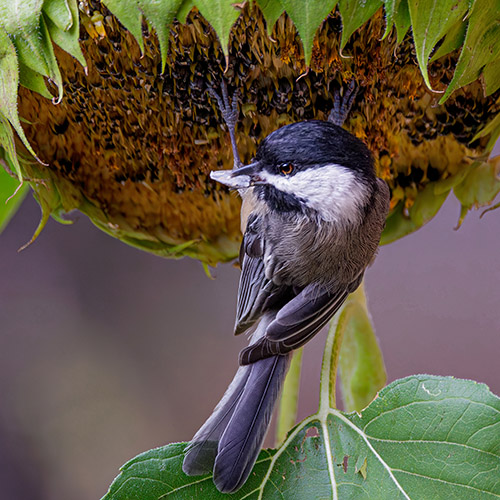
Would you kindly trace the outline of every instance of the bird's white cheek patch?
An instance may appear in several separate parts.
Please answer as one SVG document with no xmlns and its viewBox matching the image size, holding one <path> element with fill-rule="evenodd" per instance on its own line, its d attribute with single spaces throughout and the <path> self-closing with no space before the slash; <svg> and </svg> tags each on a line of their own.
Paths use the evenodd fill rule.
<svg viewBox="0 0 500 500">
<path fill-rule="evenodd" d="M 352 170 L 337 164 L 331 164 L 318 168 L 313 168 L 298 172 L 294 175 L 288 176 L 274 175 L 266 172 L 264 180 L 283 192 L 294 195 L 302 200 L 310 208 L 316 211 L 321 218 L 328 222 L 359 222 L 360 215 L 360 208 L 368 201 L 369 191 L 366 185 L 358 180 Z"/>
</svg>

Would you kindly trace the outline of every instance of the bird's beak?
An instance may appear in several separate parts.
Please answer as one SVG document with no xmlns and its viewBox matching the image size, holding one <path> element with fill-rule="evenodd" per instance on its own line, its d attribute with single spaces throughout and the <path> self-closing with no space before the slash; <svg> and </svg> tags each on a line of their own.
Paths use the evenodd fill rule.
<svg viewBox="0 0 500 500">
<path fill-rule="evenodd" d="M 238 189 L 247 188 L 257 184 L 262 184 L 264 181 L 259 174 L 261 171 L 260 166 L 258 162 L 254 162 L 248 165 L 231 170 L 213 171 L 210 174 L 211 179 L 226 185 L 233 189 Z"/>
</svg>

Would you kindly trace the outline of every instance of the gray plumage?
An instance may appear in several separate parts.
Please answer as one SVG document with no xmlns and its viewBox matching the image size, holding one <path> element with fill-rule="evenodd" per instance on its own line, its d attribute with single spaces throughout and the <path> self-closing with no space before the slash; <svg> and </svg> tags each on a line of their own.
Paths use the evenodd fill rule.
<svg viewBox="0 0 500 500">
<path fill-rule="evenodd" d="M 233 381 L 211 416 L 194 437 L 185 456 L 183 470 L 190 475 L 213 472 L 215 485 L 222 492 L 236 491 L 246 480 L 256 460 L 288 368 L 290 353 L 310 340 L 331 318 L 361 282 L 366 268 L 375 256 L 389 207 L 389 190 L 385 182 L 375 177 L 371 154 L 362 142 L 336 125 L 326 122 L 311 121 L 288 125 L 272 133 L 260 144 L 253 164 L 230 171 L 212 172 L 213 178 L 239 191 L 243 199 L 242 220 L 244 234 L 240 255 L 241 271 L 235 329 L 235 333 L 240 334 L 256 326 L 250 345 L 240 352 L 240 367 Z"/>
</svg>

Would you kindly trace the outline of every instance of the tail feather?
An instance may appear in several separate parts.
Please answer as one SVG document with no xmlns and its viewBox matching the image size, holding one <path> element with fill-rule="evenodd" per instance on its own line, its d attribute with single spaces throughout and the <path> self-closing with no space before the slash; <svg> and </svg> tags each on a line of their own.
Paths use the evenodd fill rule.
<svg viewBox="0 0 500 500">
<path fill-rule="evenodd" d="M 267 358 L 245 366 L 240 366 L 233 380 L 210 417 L 195 435 L 187 448 L 183 463 L 183 471 L 188 475 L 201 475 L 213 471 L 214 482 L 219 491 L 226 493 L 233 492 L 240 488 L 248 477 L 254 465 L 266 434 L 274 408 L 283 384 L 289 364 L 290 354 Z M 266 327 L 274 318 L 274 313 L 262 317 L 252 339 L 252 344 L 256 342 L 264 335 Z"/>
<path fill-rule="evenodd" d="M 248 477 L 254 465 L 268 429 L 269 423 L 289 365 L 289 355 L 287 356 L 277 356 L 259 361 L 249 366 L 250 372 L 244 391 L 241 395 L 231 418 L 219 442 L 217 455 L 214 468 L 214 481 L 220 492 L 227 493 L 233 492 L 241 487 Z"/>
<path fill-rule="evenodd" d="M 245 388 L 251 370 L 247 367 L 240 367 L 224 395 L 216 407 L 211 415 L 195 435 L 187 448 L 183 464 L 183 472 L 190 476 L 206 474 L 212 472 L 217 453 L 219 440 L 225 430 L 231 418 Z"/>
</svg>

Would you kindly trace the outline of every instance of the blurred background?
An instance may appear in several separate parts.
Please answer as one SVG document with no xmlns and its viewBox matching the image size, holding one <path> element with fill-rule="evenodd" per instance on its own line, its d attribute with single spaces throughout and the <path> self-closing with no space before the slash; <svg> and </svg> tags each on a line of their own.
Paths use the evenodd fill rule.
<svg viewBox="0 0 500 500">
<path fill-rule="evenodd" d="M 0 238 L 0 475 L 3 496 L 10 500 L 68 498 L 79 500 L 100 499 L 124 462 L 142 451 L 171 442 L 189 440 L 217 403 L 237 368 L 237 353 L 247 342 L 232 335 L 239 271 L 230 264 L 217 267 L 214 280 L 209 280 L 198 262 L 186 259 L 178 261 L 165 260 L 126 246 L 96 229 L 82 214 L 71 227 L 51 221 L 35 243 L 19 254 L 16 250 L 30 239 L 39 219 L 39 207 L 30 195 Z M 419 231 L 383 248 L 365 279 L 369 304 L 386 363 L 389 381 L 418 372 L 469 378 L 488 384 L 493 392 L 500 395 L 500 263 L 500 210 L 479 219 L 479 212 L 469 213 L 461 229 L 454 231 L 459 212 L 459 204 L 451 195 L 436 218 Z M 315 411 L 318 399 L 318 377 L 325 332 L 317 336 L 305 349 L 299 413 L 300 419 Z"/>
</svg>

